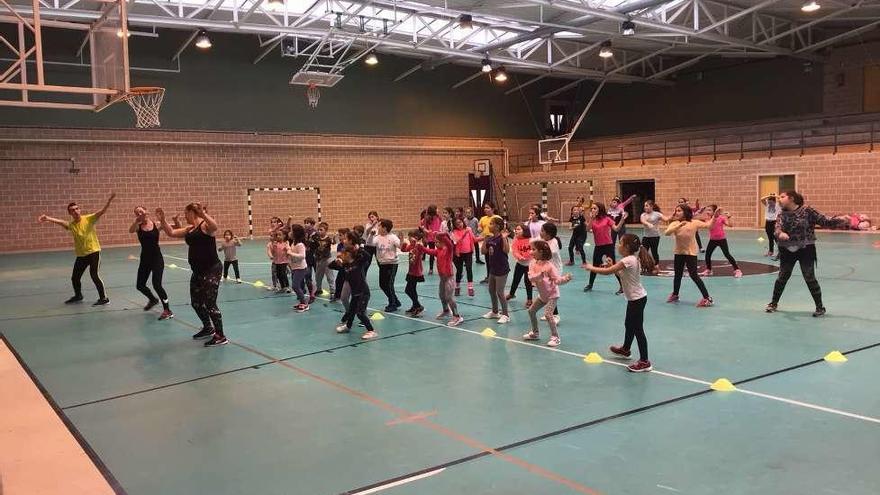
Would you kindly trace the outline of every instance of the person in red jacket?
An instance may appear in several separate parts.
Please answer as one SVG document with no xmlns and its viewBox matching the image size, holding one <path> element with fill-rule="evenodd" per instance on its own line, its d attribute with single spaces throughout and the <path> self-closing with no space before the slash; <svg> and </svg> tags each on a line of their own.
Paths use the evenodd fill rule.
<svg viewBox="0 0 880 495">
<path fill-rule="evenodd" d="M 454 298 L 454 282 L 453 263 L 454 245 L 448 233 L 444 232 L 436 233 L 436 248 L 425 248 L 425 254 L 436 256 L 437 260 L 437 269 L 440 277 L 439 292 L 439 296 L 443 309 L 443 311 L 437 315 L 437 319 L 442 319 L 449 316 L 451 311 L 452 318 L 449 320 L 448 325 L 454 327 L 458 325 L 464 321 L 463 317 L 457 312 L 457 305 Z"/>
<path fill-rule="evenodd" d="M 424 234 L 421 230 L 411 230 L 408 234 L 408 239 L 401 244 L 401 251 L 409 253 L 409 268 L 406 277 L 407 284 L 405 291 L 406 295 L 412 300 L 412 307 L 406 311 L 406 314 L 417 318 L 425 309 L 419 302 L 417 290 L 417 284 L 425 281 L 423 270 L 423 261 L 425 253 L 425 245 L 423 244 Z"/>
</svg>

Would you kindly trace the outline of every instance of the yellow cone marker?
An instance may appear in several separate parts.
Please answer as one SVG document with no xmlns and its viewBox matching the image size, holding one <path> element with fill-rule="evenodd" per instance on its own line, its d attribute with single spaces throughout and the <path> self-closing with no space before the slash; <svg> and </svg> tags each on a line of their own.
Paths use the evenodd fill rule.
<svg viewBox="0 0 880 495">
<path fill-rule="evenodd" d="M 168 268 L 178 268 L 178 266 L 177 265 L 172 263 L 172 264 L 167 265 L 170 267 Z"/>
<path fill-rule="evenodd" d="M 487 337 L 494 337 L 498 334 L 492 329 L 487 327 L 481 333 L 482 336 Z"/>
<path fill-rule="evenodd" d="M 380 320 L 384 320 L 385 318 L 383 314 L 379 312 L 375 312 L 377 313 L 373 313 L 370 317 L 370 319 L 376 321 Z"/>
<path fill-rule="evenodd" d="M 824 361 L 837 363 L 849 361 L 843 354 L 838 351 L 832 351 L 824 357 Z"/>
<path fill-rule="evenodd" d="M 584 361 L 585 362 L 591 364 L 599 364 L 603 362 L 603 358 L 597 353 L 595 352 L 591 352 L 585 356 Z"/>
<path fill-rule="evenodd" d="M 736 390 L 736 388 L 728 379 L 724 378 L 720 378 L 713 383 L 710 388 L 713 390 L 718 391 L 727 392 Z"/>
<path fill-rule="evenodd" d="M 321 296 L 326 296 L 330 295 L 330 292 L 325 289 L 321 291 Z"/>
<path fill-rule="evenodd" d="M 258 280 L 253 283 L 254 288 L 255 287 L 263 287 L 266 285 L 260 280 Z"/>
<path fill-rule="evenodd" d="M 757 241 L 760 242 L 764 242 L 766 239 L 761 236 L 762 237 L 757 238 Z"/>
</svg>

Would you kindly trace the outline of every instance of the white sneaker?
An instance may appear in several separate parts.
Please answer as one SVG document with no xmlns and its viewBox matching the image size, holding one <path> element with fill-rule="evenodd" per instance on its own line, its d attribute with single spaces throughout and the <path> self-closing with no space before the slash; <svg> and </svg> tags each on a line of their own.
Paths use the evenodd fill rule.
<svg viewBox="0 0 880 495">
<path fill-rule="evenodd" d="M 558 325 L 560 323 L 561 319 L 559 315 L 554 315 L 553 318 L 554 318 L 554 322 Z"/>
<path fill-rule="evenodd" d="M 453 316 L 453 318 L 448 322 L 448 326 L 452 327 L 456 327 L 464 321 L 464 319 L 462 316 L 458 315 L 459 316 Z"/>
<path fill-rule="evenodd" d="M 485 314 L 481 317 L 488 319 L 497 319 L 499 318 L 499 314 L 492 311 L 490 311 Z"/>
<path fill-rule="evenodd" d="M 242 283 L 242 279 L 238 278 L 235 279 L 237 284 L 241 284 Z"/>
<path fill-rule="evenodd" d="M 528 341 L 532 341 L 539 340 L 539 333 L 533 330 L 523 335 L 523 340 Z"/>
<path fill-rule="evenodd" d="M 551 336 L 546 345 L 549 347 L 558 347 L 561 343 L 561 339 L 557 336 Z"/>
<path fill-rule="evenodd" d="M 542 315 L 544 316 L 541 316 L 540 320 L 542 321 L 546 321 L 547 319 L 546 315 Z"/>
<path fill-rule="evenodd" d="M 367 340 L 375 338 L 379 335 L 374 331 L 367 331 L 367 332 L 363 334 L 361 338 L 364 340 Z"/>
<path fill-rule="evenodd" d="M 498 324 L 505 324 L 510 322 L 510 320 L 509 316 L 505 315 L 502 315 L 498 317 Z"/>
<path fill-rule="evenodd" d="M 742 278 L 743 274 L 741 270 L 739 269 L 738 269 L 734 271 L 734 277 L 737 278 Z"/>
<path fill-rule="evenodd" d="M 341 323 L 336 326 L 336 332 L 339 333 L 348 333 L 350 330 L 346 324 L 345 323 Z"/>
</svg>

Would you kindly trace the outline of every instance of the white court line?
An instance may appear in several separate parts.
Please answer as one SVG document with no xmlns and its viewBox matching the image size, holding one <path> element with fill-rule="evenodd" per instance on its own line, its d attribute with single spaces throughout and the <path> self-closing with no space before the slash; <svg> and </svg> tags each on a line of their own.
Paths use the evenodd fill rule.
<svg viewBox="0 0 880 495">
<path fill-rule="evenodd" d="M 880 424 L 880 418 L 866 416 L 826 407 L 767 394 L 736 388 L 737 392 L 819 411 L 874 423 Z M 485 338 L 501 340 L 510 343 L 537 348 L 546 351 L 554 352 L 577 357 L 583 359 L 586 355 L 573 352 L 500 336 L 484 337 L 480 332 L 459 327 L 451 327 L 436 319 L 436 325 Z M 649 373 L 665 377 L 707 386 L 711 386 L 712 382 L 697 379 L 685 376 L 657 370 L 653 370 Z M 429 324 L 432 320 L 411 317 L 381 310 L 370 307 L 366 308 L 371 311 L 404 319 Z M 621 363 L 603 358 L 603 364 L 626 367 L 626 363 Z M 318 299 L 328 300 L 329 299 L 318 295 Z M 361 492 L 364 494 L 373 492 Z M 186 269 L 178 267 L 178 269 Z"/>
<path fill-rule="evenodd" d="M 446 468 L 442 468 L 436 470 L 414 476 L 390 483 L 362 491 L 352 493 L 352 495 L 367 495 L 412 482 L 438 474 L 446 470 Z"/>
</svg>

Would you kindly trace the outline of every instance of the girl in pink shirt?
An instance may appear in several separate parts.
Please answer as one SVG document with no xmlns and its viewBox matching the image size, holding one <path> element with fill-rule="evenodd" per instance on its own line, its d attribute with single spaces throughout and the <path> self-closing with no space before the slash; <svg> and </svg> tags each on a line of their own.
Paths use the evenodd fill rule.
<svg viewBox="0 0 880 495">
<path fill-rule="evenodd" d="M 546 241 L 539 240 L 532 243 L 532 256 L 533 260 L 528 269 L 528 277 L 531 282 L 538 292 L 538 296 L 533 302 L 528 311 L 532 329 L 522 337 L 525 341 L 539 340 L 538 320 L 536 314 L 543 307 L 545 318 L 550 328 L 551 336 L 547 343 L 548 347 L 556 347 L 561 344 L 556 322 L 553 316 L 560 294 L 558 286 L 567 283 L 571 278 L 570 274 L 561 276 L 554 264 L 550 262 L 551 256 L 551 249 Z"/>
<path fill-rule="evenodd" d="M 412 301 L 412 307 L 406 311 L 406 314 L 417 318 L 425 309 L 420 303 L 418 298 L 417 287 L 418 283 L 424 282 L 423 269 L 423 260 L 425 253 L 425 247 L 423 243 L 424 234 L 419 230 L 413 230 L 408 233 L 408 240 L 404 241 L 401 247 L 401 252 L 409 252 L 409 268 L 406 277 L 407 284 L 405 292 Z"/>
<path fill-rule="evenodd" d="M 288 277 L 288 246 L 283 233 L 279 231 L 275 231 L 272 235 L 271 240 L 267 246 L 267 256 L 271 259 L 273 267 L 274 278 L 277 282 L 277 286 L 272 287 L 277 291 L 290 292 Z"/>
<path fill-rule="evenodd" d="M 616 223 L 607 213 L 606 207 L 603 203 L 597 202 L 592 205 L 590 211 L 591 218 L 590 229 L 593 233 L 594 237 L 594 244 L 592 264 L 596 266 L 600 266 L 604 265 L 603 258 L 609 258 L 613 263 L 615 260 L 615 253 L 614 244 L 612 238 L 612 231 L 617 232 L 621 229 L 628 215 L 625 211 L 621 213 L 620 220 Z M 592 290 L 596 275 L 593 271 L 589 276 L 589 282 L 584 288 L 584 292 L 588 292 Z M 617 294 L 621 294 L 623 289 L 619 289 Z"/>
<path fill-rule="evenodd" d="M 461 324 L 464 320 L 458 311 L 457 305 L 453 296 L 453 265 L 452 260 L 453 256 L 454 246 L 448 233 L 438 233 L 436 240 L 436 248 L 425 248 L 425 253 L 437 257 L 437 263 L 438 273 L 440 277 L 439 290 L 439 296 L 443 310 L 436 318 L 441 319 L 452 316 L 447 325 L 453 327 Z"/>
<path fill-rule="evenodd" d="M 514 298 L 520 282 L 525 275 L 524 281 L 527 297 L 525 305 L 526 308 L 530 307 L 533 301 L 533 287 L 528 277 L 528 272 L 529 266 L 533 258 L 530 234 L 529 229 L 522 225 L 516 225 L 514 229 L 515 236 L 510 249 L 512 255 L 516 262 L 514 273 L 510 289 L 506 297 L 508 301 Z"/>
<path fill-rule="evenodd" d="M 706 269 L 698 274 L 701 276 L 710 276 L 713 274 L 711 257 L 716 247 L 720 247 L 725 257 L 734 269 L 734 275 L 737 279 L 742 277 L 742 271 L 740 270 L 736 261 L 730 253 L 724 229 L 725 225 L 733 226 L 729 214 L 723 214 L 716 204 L 712 204 L 707 207 L 707 211 L 711 217 L 709 229 L 709 242 L 706 249 L 705 258 Z"/>
<path fill-rule="evenodd" d="M 425 243 L 428 248 L 436 248 L 435 239 L 436 234 L 441 231 L 441 220 L 438 214 L 437 207 L 436 205 L 429 205 L 426 210 L 425 216 L 420 223 L 420 228 L 425 234 Z M 433 275 L 435 258 L 433 255 L 429 257 L 429 270 L 428 275 Z"/>
<path fill-rule="evenodd" d="M 453 261 L 456 269 L 454 295 L 459 297 L 461 280 L 465 270 L 467 274 L 467 282 L 468 296 L 474 297 L 473 274 L 473 255 L 477 239 L 471 229 L 467 226 L 463 217 L 456 216 L 454 220 L 454 230 L 450 233 L 455 246 Z"/>
</svg>

